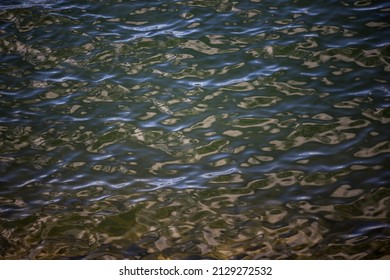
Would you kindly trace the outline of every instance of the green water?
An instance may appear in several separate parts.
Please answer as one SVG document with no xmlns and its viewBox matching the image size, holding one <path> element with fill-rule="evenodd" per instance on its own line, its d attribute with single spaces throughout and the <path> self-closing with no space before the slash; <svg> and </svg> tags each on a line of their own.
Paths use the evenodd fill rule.
<svg viewBox="0 0 390 280">
<path fill-rule="evenodd" d="M 57 1 L 42 0 L 4 1 L 0 2 L 0 259 L 373 259 L 390 258 L 390 40 L 390 4 L 385 1 L 329 1 L 318 3 L 299 0 L 273 1 L 194 0 L 190 1 Z"/>
</svg>

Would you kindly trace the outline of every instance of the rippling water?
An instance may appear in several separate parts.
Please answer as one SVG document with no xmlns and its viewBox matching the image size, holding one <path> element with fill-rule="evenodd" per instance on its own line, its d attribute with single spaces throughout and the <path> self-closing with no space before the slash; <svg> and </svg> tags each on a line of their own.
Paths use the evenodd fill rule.
<svg viewBox="0 0 390 280">
<path fill-rule="evenodd" d="M 0 258 L 5 259 L 279 259 L 390 259 L 390 4 L 386 1 L 265 1 L 198 0 L 184 1 L 59 1 L 40 0 L 1 1 L 0 6 Z"/>
</svg>

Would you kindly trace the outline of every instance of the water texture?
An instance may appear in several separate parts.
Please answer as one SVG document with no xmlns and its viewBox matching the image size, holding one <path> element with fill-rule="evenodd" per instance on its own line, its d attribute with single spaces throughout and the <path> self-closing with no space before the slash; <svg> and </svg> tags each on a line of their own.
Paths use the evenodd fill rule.
<svg viewBox="0 0 390 280">
<path fill-rule="evenodd" d="M 308 1 L 298 0 L 272 1 L 262 0 L 242 1 L 220 0 L 162 1 L 63 1 L 35 0 L 8 1 L 0 0 L 0 259 L 390 259 L 390 3 L 386 1 Z"/>
</svg>

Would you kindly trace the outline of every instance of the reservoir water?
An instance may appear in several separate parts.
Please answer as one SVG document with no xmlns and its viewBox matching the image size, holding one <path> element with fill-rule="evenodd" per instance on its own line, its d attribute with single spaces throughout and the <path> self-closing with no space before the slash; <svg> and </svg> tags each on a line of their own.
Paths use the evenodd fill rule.
<svg viewBox="0 0 390 280">
<path fill-rule="evenodd" d="M 98 1 L 0 0 L 0 259 L 390 259 L 390 5 L 389 1 L 353 0 L 310 1 L 298 0 L 270 1 L 266 0 Z"/>
</svg>

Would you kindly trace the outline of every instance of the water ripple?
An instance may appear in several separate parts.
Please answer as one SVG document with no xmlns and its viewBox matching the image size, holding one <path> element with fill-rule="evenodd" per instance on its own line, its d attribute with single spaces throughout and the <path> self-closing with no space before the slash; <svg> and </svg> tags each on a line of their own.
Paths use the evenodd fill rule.
<svg viewBox="0 0 390 280">
<path fill-rule="evenodd" d="M 300 1 L 280 1 L 272 4 L 262 1 L 154 1 L 150 2 L 90 1 L 4 1 L 0 6 L 0 175 L 0 258 L 5 259 L 326 259 L 389 259 L 389 163 L 390 46 L 389 5 L 379 1 L 332 1 L 325 4 Z"/>
</svg>

